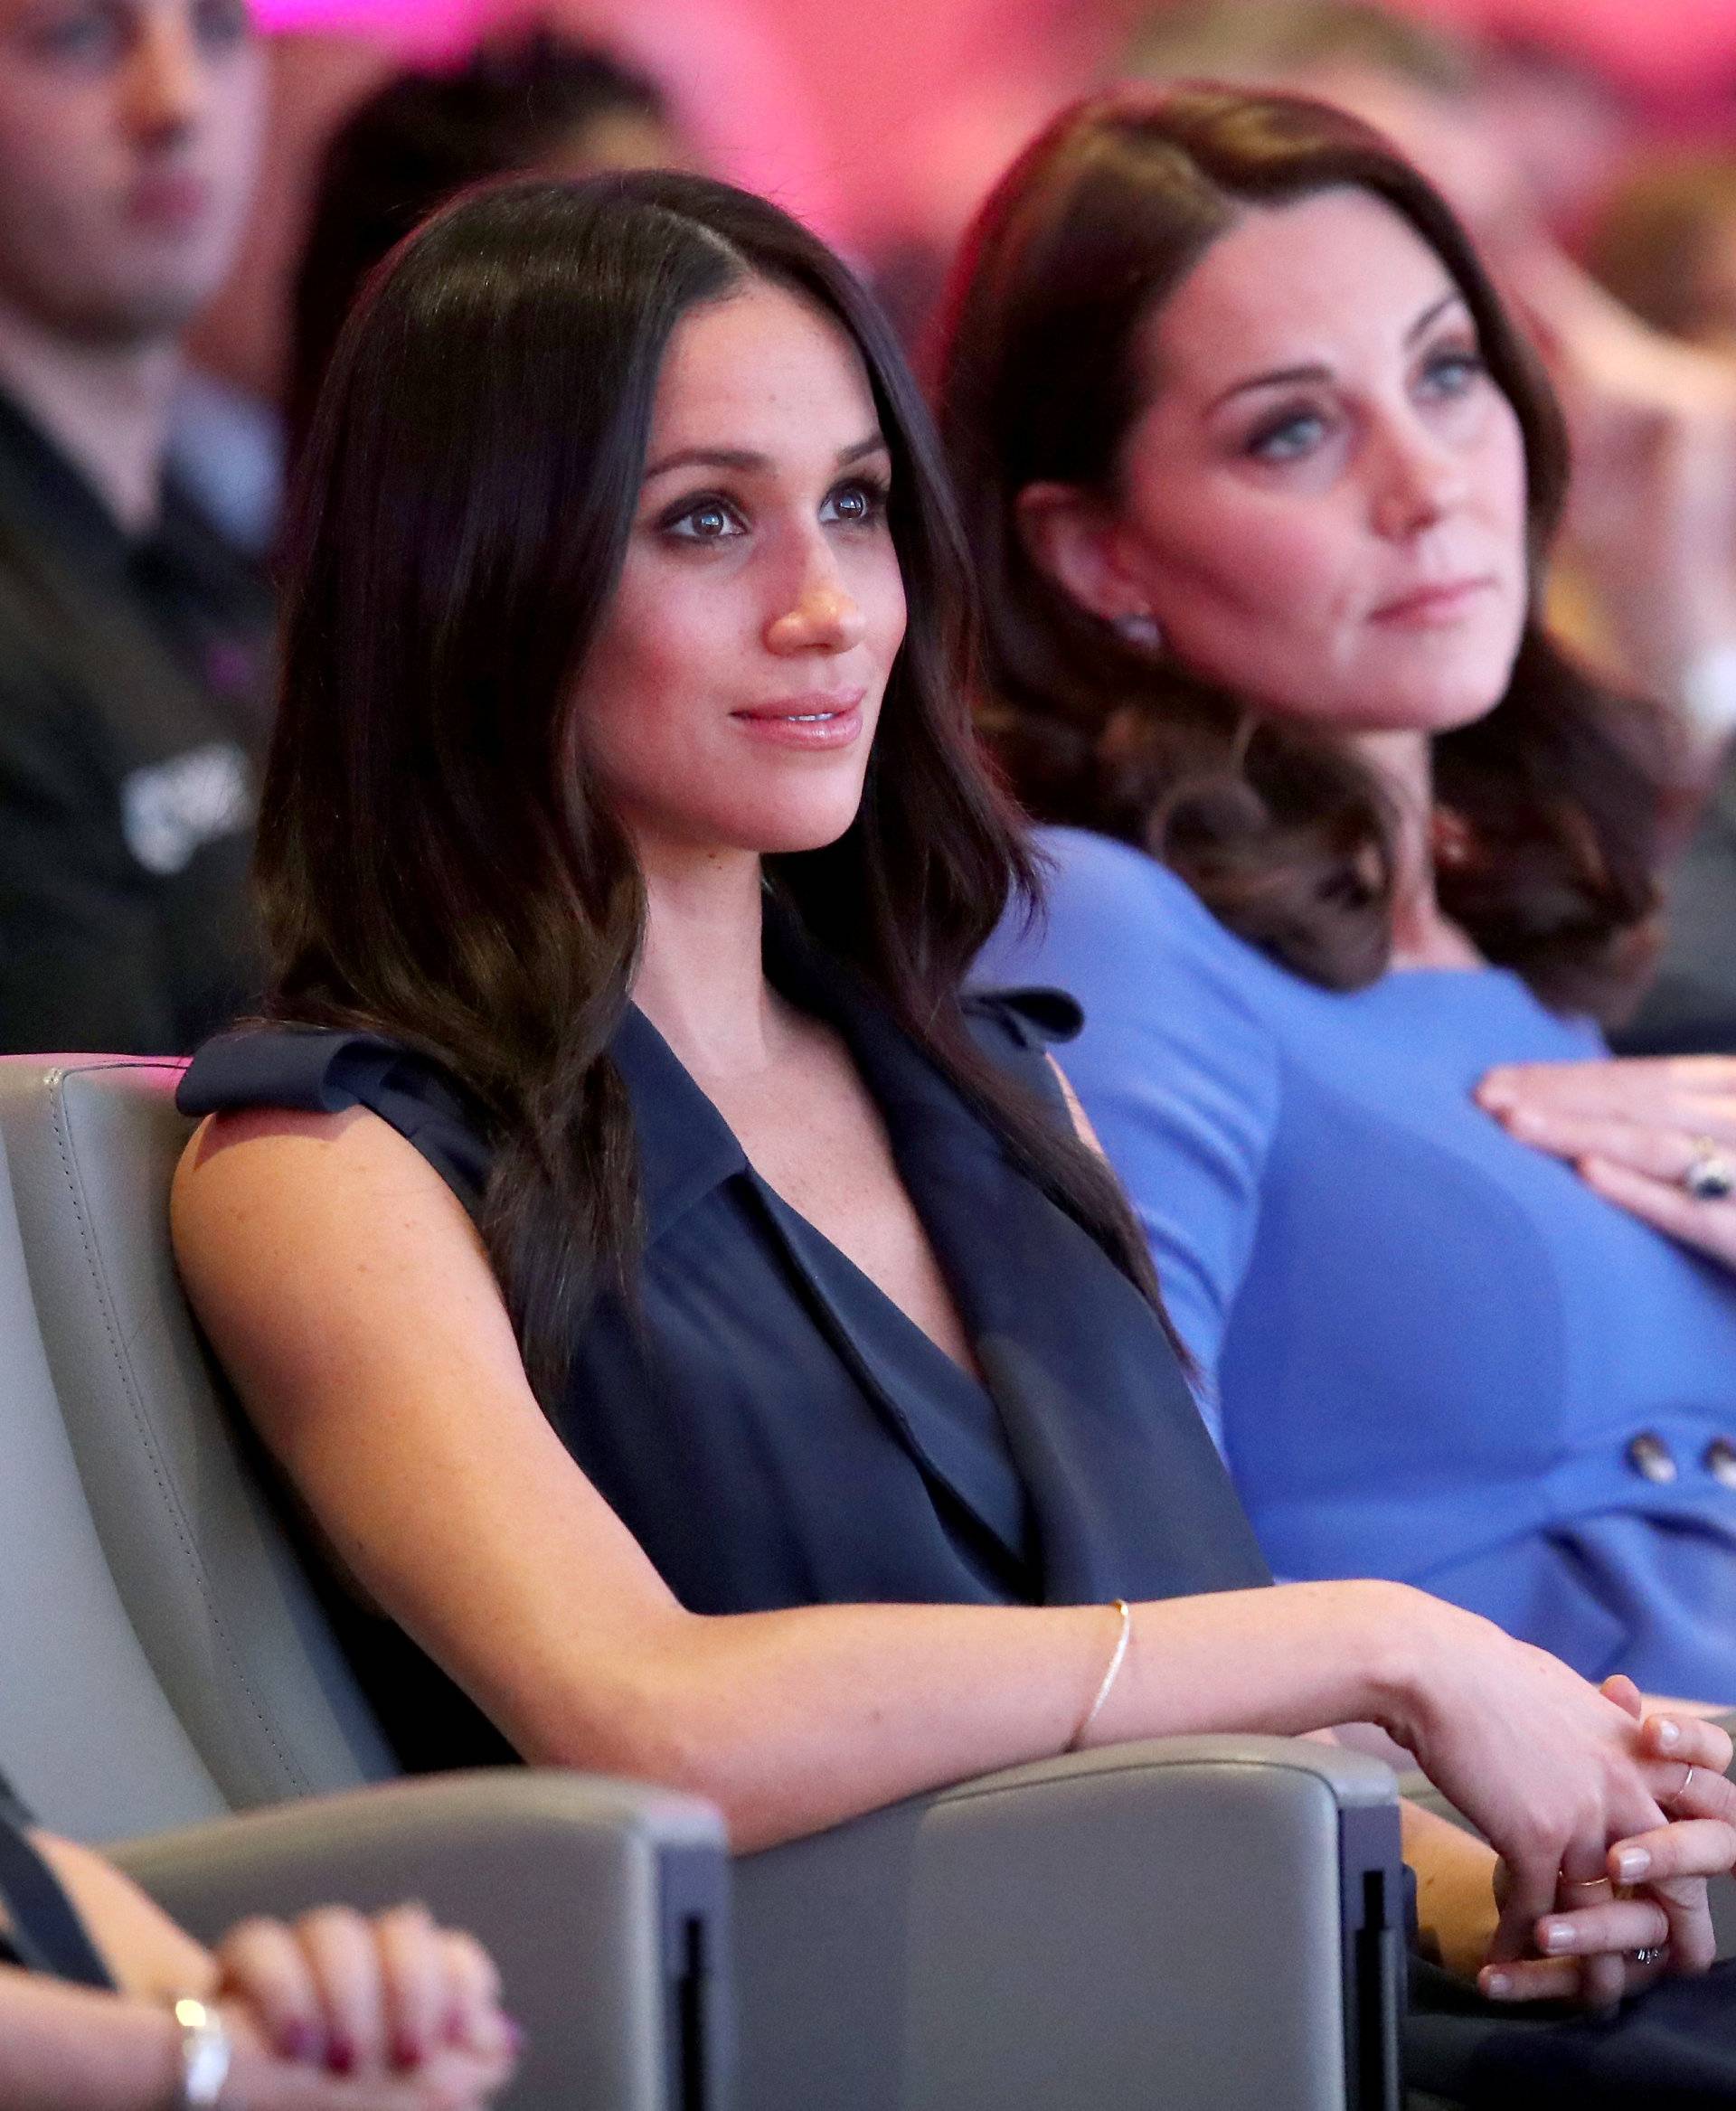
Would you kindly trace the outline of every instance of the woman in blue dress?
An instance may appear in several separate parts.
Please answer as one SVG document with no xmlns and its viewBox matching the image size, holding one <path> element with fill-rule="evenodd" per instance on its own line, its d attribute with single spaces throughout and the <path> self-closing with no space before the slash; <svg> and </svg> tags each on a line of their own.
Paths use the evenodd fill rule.
<svg viewBox="0 0 1736 2111">
<path fill-rule="evenodd" d="M 1004 926 L 983 972 L 1062 985 L 1086 1014 L 1067 1068 L 1135 1205 L 1228 1461 L 1276 1574 L 1400 1577 L 1483 1613 L 1579 1667 L 1718 1703 L 1736 1700 L 1736 1281 L 1655 1223 L 1715 1243 L 1731 1206 L 1709 1192 L 1730 1181 L 1712 1077 L 1606 1062 L 1596 1018 L 1621 1005 L 1648 956 L 1658 791 L 1645 759 L 1646 713 L 1596 693 L 1539 629 L 1540 558 L 1562 496 L 1565 451 L 1549 390 L 1445 205 L 1376 137 L 1320 105 L 1202 92 L 1070 112 L 1014 165 L 967 245 L 943 375 L 943 418 L 988 585 L 988 726 L 1054 862 L 1046 920 Z M 1612 1165 L 1572 1164 L 1597 1145 L 1651 1151 L 1652 1203 Z"/>
<path fill-rule="evenodd" d="M 1729 1738 L 1705 1721 L 1654 1718 L 1466 1612 L 1383 1580 L 1272 1586 L 1185 1384 L 1136 1224 L 1069 1109 L 1041 1005 L 964 999 L 966 967 L 1031 871 L 1024 838 L 974 745 L 966 687 L 968 575 L 933 435 L 885 323 L 825 247 L 766 203 L 692 177 L 649 175 L 486 191 L 441 213 L 395 255 L 347 327 L 316 423 L 288 615 L 285 691 L 262 813 L 260 880 L 275 963 L 268 1019 L 206 1046 L 186 1073 L 181 1104 L 205 1116 L 176 1180 L 175 1243 L 186 1286 L 240 1395 L 315 1526 L 363 1680 L 409 1767 L 523 1758 L 648 1776 L 711 1795 L 743 1850 L 784 1841 L 973 1773 L 1082 1746 L 1198 1728 L 1305 1731 L 1373 1717 L 1398 1734 L 1505 1854 L 1513 1880 L 1497 1905 L 1490 1849 L 1420 1812 L 1408 1822 L 1425 1918 L 1449 1960 L 1505 2000 L 1657 1988 L 1618 2031 L 1630 2064 L 1683 2029 L 1736 2087 L 1736 2015 L 1711 1962 L 1703 1878 L 1736 1860 Z M 1607 2039 L 1572 2024 L 1549 2035 L 1558 2097 L 1574 2094 Z"/>
</svg>

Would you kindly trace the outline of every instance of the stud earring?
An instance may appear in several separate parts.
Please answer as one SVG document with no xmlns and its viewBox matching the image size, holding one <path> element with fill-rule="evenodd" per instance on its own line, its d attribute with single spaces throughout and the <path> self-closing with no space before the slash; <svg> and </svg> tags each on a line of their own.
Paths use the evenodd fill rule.
<svg viewBox="0 0 1736 2111">
<path fill-rule="evenodd" d="M 1113 627 L 1123 641 L 1145 650 L 1155 651 L 1162 646 L 1163 634 L 1156 619 L 1147 612 L 1129 612 L 1114 618 Z"/>
</svg>

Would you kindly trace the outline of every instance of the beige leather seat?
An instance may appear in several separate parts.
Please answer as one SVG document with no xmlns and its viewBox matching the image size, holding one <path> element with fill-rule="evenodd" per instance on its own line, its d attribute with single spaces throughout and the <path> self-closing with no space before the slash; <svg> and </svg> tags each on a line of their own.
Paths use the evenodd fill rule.
<svg viewBox="0 0 1736 2111">
<path fill-rule="evenodd" d="M 1396 2101 L 1394 2025 L 1401 1880 L 1393 1778 L 1374 1762 L 1309 1743 L 1229 1738 L 1175 1740 L 1046 1762 L 933 1795 L 736 1864 L 732 1908 L 743 2111 L 1130 2111 L 1160 2101 L 1171 2111 L 1367 2111 Z M 165 1191 L 188 1126 L 172 1107 L 177 1066 L 91 1058 L 0 1060 L 0 1136 L 11 1165 L 13 1217 L 0 1208 L 0 1289 L 23 1271 L 67 1445 L 44 1471 L 44 1509 L 77 1515 L 45 1559 L 107 1572 L 107 1596 L 89 1639 L 94 1682 L 149 1730 L 139 1763 L 65 1777 L 67 1822 L 94 1835 L 349 1788 L 391 1772 L 379 1730 L 335 1645 L 250 1443 L 230 1408 L 177 1288 L 167 1239 Z M 0 1751 L 53 1814 L 64 1713 Z M 676 1824 L 675 1800 L 618 1789 L 652 1824 Z M 678 1947 L 687 1927 L 715 1942 L 712 1920 L 663 1914 L 663 1938 Z M 66 1635 L 54 1656 L 79 1655 L 87 1637 Z M 573 2087 L 566 2102 L 603 2104 Z M 134 1865 L 161 1881 L 148 1852 Z"/>
</svg>

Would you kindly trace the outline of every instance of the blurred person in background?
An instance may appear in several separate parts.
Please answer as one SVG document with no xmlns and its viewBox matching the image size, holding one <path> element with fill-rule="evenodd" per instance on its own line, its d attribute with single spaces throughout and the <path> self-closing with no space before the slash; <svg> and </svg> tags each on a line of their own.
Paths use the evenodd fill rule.
<svg viewBox="0 0 1736 2111">
<path fill-rule="evenodd" d="M 1595 278 L 1630 311 L 1656 331 L 1736 357 L 1736 155 L 1725 151 L 1701 151 L 1642 159 L 1607 195 L 1589 233 L 1586 261 Z"/>
<path fill-rule="evenodd" d="M 249 202 L 259 135 L 260 61 L 244 0 L 0 0 L 0 1051 L 184 1051 L 252 995 L 257 968 L 245 878 L 267 708 L 271 610 L 268 593 L 165 475 L 166 434 L 184 332 L 224 274 Z"/>
<path fill-rule="evenodd" d="M 1736 362 L 1736 158 L 1724 152 L 1671 155 L 1639 166 L 1609 198 L 1590 235 L 1589 266 L 1606 289 L 1652 328 Z M 1617 1037 L 1619 1045 L 1635 1053 L 1736 1051 L 1736 759 L 1727 753 L 1700 818 L 1671 876 L 1668 934 L 1658 972 L 1636 1016 Z M 1696 465 L 1713 532 L 1729 535 L 1736 497 L 1728 454 L 1714 446 Z M 1714 681 L 1736 682 L 1736 646 L 1725 646 L 1722 660 L 1711 662 Z M 1727 1093 L 1730 1078 L 1702 1071 Z M 1686 441 L 1684 474 L 1696 466 Z"/>
<path fill-rule="evenodd" d="M 397 242 L 453 195 L 476 183 L 516 173 L 576 176 L 640 168 L 692 168 L 694 153 L 677 130 L 660 89 L 650 79 L 595 46 L 537 26 L 486 43 L 456 69 L 405 71 L 377 89 L 340 126 L 326 153 L 293 297 L 293 330 L 287 408 L 290 454 L 298 455 L 333 347 L 362 282 Z"/>
<path fill-rule="evenodd" d="M 1278 1574 L 1403 1576 L 1573 1663 L 1713 1702 L 1736 1698 L 1736 1282 L 1660 1234 L 1646 1197 L 1562 1165 L 1510 1066 L 1570 1060 L 1627 1089 L 1681 1201 L 1721 1164 L 1697 1107 L 1634 1098 L 1657 1067 L 1609 1064 L 1594 1024 L 1645 969 L 1655 912 L 1660 782 L 1638 742 L 1642 709 L 1596 689 L 1539 620 L 1543 561 L 1566 481 L 1564 432 L 1543 374 L 1441 199 L 1367 127 L 1321 103 L 1206 90 L 1082 105 L 1015 163 L 967 243 L 942 375 L 942 417 L 989 605 L 986 725 L 1055 862 L 1045 924 L 1005 928 L 981 972 L 1071 990 L 1086 1011 L 1068 1070 L 1140 1214 L 1176 1325 L 1196 1357 L 1238 1485 Z"/>
</svg>

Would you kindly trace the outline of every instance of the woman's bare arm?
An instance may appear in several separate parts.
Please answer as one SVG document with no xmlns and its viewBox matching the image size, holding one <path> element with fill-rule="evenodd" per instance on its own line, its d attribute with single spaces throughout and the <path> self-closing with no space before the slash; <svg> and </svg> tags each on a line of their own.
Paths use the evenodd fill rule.
<svg viewBox="0 0 1736 2111">
<path fill-rule="evenodd" d="M 279 1114 L 219 1117 L 194 1139 L 175 1186 L 176 1252 L 194 1305 L 263 1435 L 362 1587 L 458 1678 L 528 1759 L 618 1771 L 693 1787 L 721 1803 L 741 1845 L 758 1845 L 816 1829 L 919 1790 L 1064 1748 L 1088 1706 L 1115 1638 L 1114 1616 L 1100 1607 L 1051 1609 L 857 1606 L 713 1619 L 688 1615 L 561 1444 L 531 1394 L 504 1303 L 474 1229 L 452 1194 L 415 1150 L 376 1117 L 360 1110 L 335 1117 Z M 1372 1676 L 1309 1645 L 1321 1623 L 1353 1619 L 1362 1587 L 1323 1585 L 1288 1595 L 1234 1594 L 1152 1609 L 1109 1711 L 1125 1734 L 1230 1724 L 1286 1731 L 1373 1710 Z"/>
<path fill-rule="evenodd" d="M 204 1997 L 215 1982 L 216 1967 L 211 1954 L 184 1931 L 115 1866 L 80 1844 L 37 1833 L 32 1839 L 72 1903 L 118 1989 L 153 2003 L 184 1994 Z"/>
<path fill-rule="evenodd" d="M 615 1771 L 693 1789 L 717 1801 L 744 1850 L 814 1831 L 927 1788 L 1063 1749 L 1091 1701 L 1117 1633 L 1107 1609 L 850 1605 L 722 1618 L 689 1615 L 559 1442 L 530 1393 L 508 1317 L 475 1230 L 446 1186 L 412 1148 L 370 1112 L 332 1117 L 274 1113 L 218 1117 L 194 1138 L 175 1186 L 176 1249 L 194 1305 L 266 1439 L 363 1588 L 463 1685 L 528 1760 Z M 1564 1854 L 1599 1865 L 1609 1841 L 1657 1821 L 1631 1721 L 1561 1665 L 1401 1585 L 1317 1583 L 1140 1606 L 1134 1645 L 1092 1741 L 1218 1729 L 1296 1733 L 1347 1720 L 1372 1719 L 1393 1732 L 1501 1847 L 1519 1876 L 1505 1940 L 1522 1943 L 1524 1915 L 1549 1911 Z"/>
</svg>

